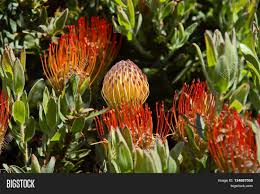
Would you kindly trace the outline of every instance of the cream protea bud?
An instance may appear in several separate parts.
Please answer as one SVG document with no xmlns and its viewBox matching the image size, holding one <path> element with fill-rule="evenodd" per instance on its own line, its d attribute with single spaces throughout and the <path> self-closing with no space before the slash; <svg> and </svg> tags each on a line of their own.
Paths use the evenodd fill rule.
<svg viewBox="0 0 260 194">
<path fill-rule="evenodd" d="M 132 102 L 144 103 L 147 98 L 149 94 L 149 86 L 146 75 L 140 70 L 136 64 L 129 60 L 122 60 L 114 65 L 108 72 L 105 77 L 103 82 L 102 95 L 104 99 L 108 105 L 113 107 L 123 104 L 121 103 Z"/>
</svg>

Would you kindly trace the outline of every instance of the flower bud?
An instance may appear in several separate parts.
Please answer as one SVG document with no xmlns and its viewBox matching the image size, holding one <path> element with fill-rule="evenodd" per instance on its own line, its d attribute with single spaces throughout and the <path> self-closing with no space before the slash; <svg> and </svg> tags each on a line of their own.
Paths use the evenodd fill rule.
<svg viewBox="0 0 260 194">
<path fill-rule="evenodd" d="M 113 107 L 118 106 L 124 103 L 131 102 L 144 103 L 147 98 L 149 94 L 149 86 L 146 75 L 140 70 L 136 64 L 129 60 L 122 60 L 114 65 L 108 72 L 105 77 L 103 83 L 102 92 L 102 96 L 109 106 Z"/>
</svg>

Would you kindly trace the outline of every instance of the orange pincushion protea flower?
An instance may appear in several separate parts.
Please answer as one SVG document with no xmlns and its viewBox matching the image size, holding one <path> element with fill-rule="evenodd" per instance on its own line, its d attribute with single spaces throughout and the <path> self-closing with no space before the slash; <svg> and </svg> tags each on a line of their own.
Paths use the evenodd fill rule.
<svg viewBox="0 0 260 194">
<path fill-rule="evenodd" d="M 50 82 L 53 87 L 59 91 L 63 89 L 66 82 L 70 77 L 74 74 L 78 75 L 80 79 L 80 83 L 89 78 L 90 80 L 90 86 L 97 77 L 99 73 L 103 70 L 105 66 L 109 65 L 114 57 L 117 53 L 117 47 L 116 34 L 113 33 L 112 27 L 105 19 L 101 19 L 98 17 L 92 17 L 90 25 L 88 21 L 83 17 L 78 20 L 78 26 L 68 26 L 69 32 L 70 33 L 62 35 L 57 44 L 53 43 L 50 44 L 48 53 L 44 53 L 44 57 L 41 58 L 44 72 L 47 78 Z"/>
<path fill-rule="evenodd" d="M 172 111 L 173 111 L 174 119 L 176 124 L 175 129 L 175 135 L 182 139 L 187 140 L 187 136 L 185 128 L 190 122 L 192 125 L 189 125 L 194 133 L 195 142 L 202 146 L 206 143 L 199 137 L 199 136 L 194 126 L 196 126 L 196 118 L 198 113 L 202 117 L 205 124 L 208 127 L 212 121 L 215 115 L 215 100 L 213 95 L 207 88 L 206 82 L 202 82 L 198 81 L 197 82 L 193 81 L 191 85 L 184 84 L 177 103 L 177 99 L 178 97 L 177 92 L 174 97 Z M 184 117 L 188 118 L 187 119 L 186 121 Z M 177 116 L 176 109 L 178 113 Z"/>
<path fill-rule="evenodd" d="M 125 103 L 115 109 L 112 109 L 100 116 L 95 119 L 97 131 L 100 138 L 103 139 L 105 134 L 104 128 L 102 122 L 104 123 L 108 130 L 108 131 L 113 130 L 118 130 L 119 127 L 122 131 L 126 128 L 130 129 L 131 135 L 135 146 L 145 149 L 148 149 L 152 147 L 154 142 L 153 125 L 152 117 L 152 113 L 150 109 L 147 104 L 143 105 L 134 103 Z M 164 141 L 168 135 L 170 124 L 165 120 L 169 118 L 169 113 L 165 114 L 164 110 L 164 106 L 165 105 L 161 104 L 156 106 L 157 118 L 157 122 L 156 135 Z"/>
<path fill-rule="evenodd" d="M 1 151 L 4 140 L 5 135 L 7 128 L 10 112 L 8 100 L 8 96 L 2 92 L 0 92 L 0 154 L 1 152 Z"/>
<path fill-rule="evenodd" d="M 105 100 L 109 106 L 114 107 L 119 106 L 124 103 L 133 102 L 141 103 L 143 104 L 147 98 L 149 94 L 149 86 L 146 75 L 140 70 L 136 64 L 129 60 L 124 61 L 122 60 L 114 65 L 108 72 L 105 77 L 103 83 L 102 91 L 102 95 Z"/>
<path fill-rule="evenodd" d="M 253 132 L 252 127 L 248 125 L 245 119 L 240 117 L 237 111 L 229 109 L 225 106 L 220 115 L 216 119 L 212 128 L 213 129 L 207 131 L 208 144 L 209 150 L 215 162 L 219 169 L 223 172 L 236 172 L 245 173 L 260 172 L 260 165 L 257 159 L 256 150 L 257 149 L 255 140 L 255 136 Z"/>
</svg>

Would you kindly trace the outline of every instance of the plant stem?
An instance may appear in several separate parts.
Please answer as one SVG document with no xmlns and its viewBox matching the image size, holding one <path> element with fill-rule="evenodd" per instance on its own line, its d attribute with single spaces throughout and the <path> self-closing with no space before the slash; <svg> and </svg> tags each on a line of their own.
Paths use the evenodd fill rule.
<svg viewBox="0 0 260 194">
<path fill-rule="evenodd" d="M 23 124 L 20 129 L 21 131 L 21 135 L 22 143 L 24 150 L 23 149 L 24 160 L 25 166 L 27 166 L 29 158 L 28 155 L 28 150 L 27 143 L 25 141 L 25 133 L 24 129 L 25 131 L 25 127 Z"/>
<path fill-rule="evenodd" d="M 142 57 L 148 58 L 146 59 L 150 59 L 152 60 L 154 58 L 151 54 L 150 52 L 146 51 L 137 39 L 133 39 L 132 42 L 131 42 L 138 52 L 144 56 Z"/>
</svg>

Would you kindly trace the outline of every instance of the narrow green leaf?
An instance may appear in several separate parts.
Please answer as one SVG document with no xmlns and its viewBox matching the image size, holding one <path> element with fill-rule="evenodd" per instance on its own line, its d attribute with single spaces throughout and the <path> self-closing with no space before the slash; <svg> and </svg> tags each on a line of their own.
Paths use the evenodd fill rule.
<svg viewBox="0 0 260 194">
<path fill-rule="evenodd" d="M 66 23 L 69 11 L 68 8 L 64 10 L 58 18 L 56 18 L 54 23 L 56 30 L 58 30 L 63 29 Z"/>
<path fill-rule="evenodd" d="M 206 32 L 205 35 L 206 48 L 206 52 L 208 67 L 214 67 L 216 65 L 217 59 L 216 60 L 217 56 L 217 52 L 215 48 L 211 34 L 208 32 Z"/>
<path fill-rule="evenodd" d="M 47 123 L 50 128 L 51 129 L 55 129 L 56 125 L 57 127 L 58 120 L 58 116 L 57 105 L 54 99 L 52 98 L 50 98 L 47 106 L 48 108 L 47 107 L 46 119 Z"/>
<path fill-rule="evenodd" d="M 26 52 L 25 48 L 23 48 L 20 54 L 20 61 L 22 65 L 24 72 L 26 68 Z"/>
<path fill-rule="evenodd" d="M 14 69 L 14 91 L 16 95 L 16 96 L 20 96 L 22 93 L 24 89 L 25 82 L 24 71 L 19 59 L 18 58 L 15 62 L 13 69 Z"/>
<path fill-rule="evenodd" d="M 31 117 L 26 121 L 25 136 L 25 141 L 27 142 L 31 140 L 35 133 L 35 122 L 33 117 Z"/>
<path fill-rule="evenodd" d="M 135 10 L 132 0 L 127 0 L 127 6 L 129 19 L 132 29 L 136 28 L 135 27 Z"/>
</svg>

